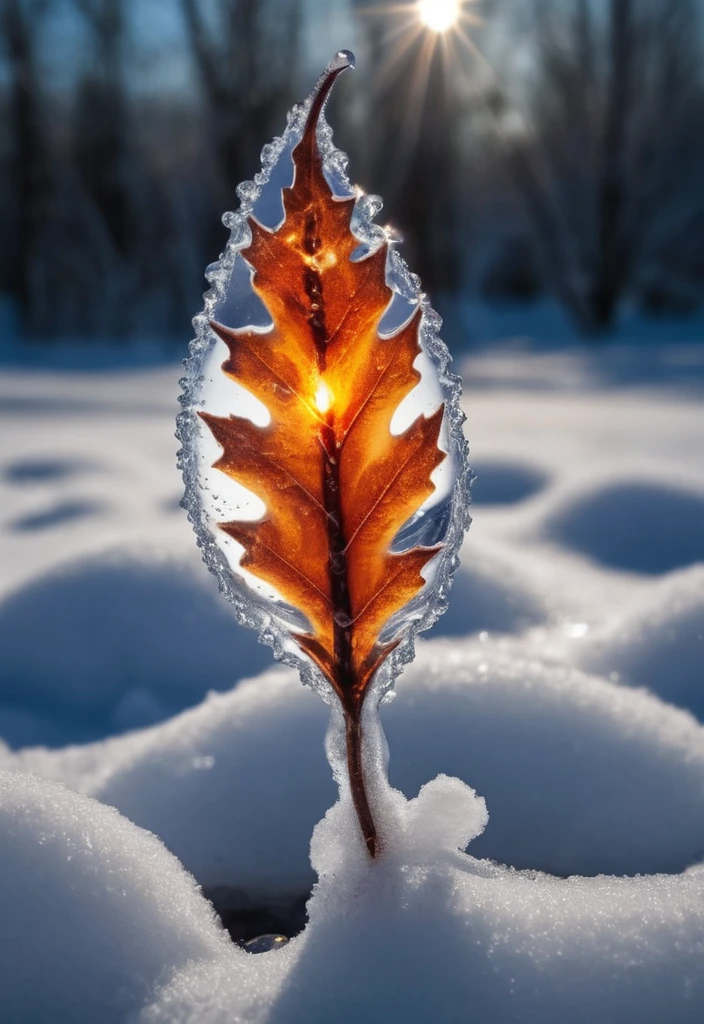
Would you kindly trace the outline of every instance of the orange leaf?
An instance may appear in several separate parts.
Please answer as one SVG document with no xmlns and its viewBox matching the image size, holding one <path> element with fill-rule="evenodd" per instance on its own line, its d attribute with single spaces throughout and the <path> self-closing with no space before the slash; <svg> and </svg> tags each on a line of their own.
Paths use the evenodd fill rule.
<svg viewBox="0 0 704 1024">
<path fill-rule="evenodd" d="M 383 236 L 376 248 L 352 232 L 354 198 L 336 196 L 328 181 L 318 136 L 319 119 L 332 84 L 352 56 L 341 50 L 322 77 L 308 107 L 286 134 L 300 139 L 292 152 L 294 182 L 283 190 L 283 219 L 272 229 L 251 215 L 257 186 L 241 186 L 249 238 L 244 242 L 244 214 L 235 215 L 228 255 L 214 269 L 205 305 L 211 316 L 235 275 L 231 255 L 251 271 L 251 286 L 270 316 L 271 327 L 231 327 L 198 317 L 179 428 L 184 445 L 180 456 L 187 487 L 187 503 L 207 561 L 247 622 L 258 626 L 262 639 L 278 644 L 288 614 L 279 602 L 269 613 L 256 595 L 244 610 L 242 588 L 231 584 L 233 560 L 209 528 L 215 509 L 220 530 L 243 548 L 239 568 L 272 588 L 308 625 L 290 633 L 312 673 L 317 665 L 344 708 L 349 786 L 367 848 L 374 857 L 380 848 L 365 786 L 361 711 L 375 674 L 391 651 L 438 615 L 442 602 L 415 602 L 406 619 L 400 614 L 425 586 L 425 565 L 444 547 L 437 575 L 446 591 L 463 530 L 467 525 L 465 485 L 469 477 L 460 425 L 459 382 L 446 373 L 447 351 L 438 339 L 431 309 L 416 291 L 416 309 L 405 324 L 388 337 L 379 328 L 395 294 L 388 282 L 389 267 L 402 281 L 403 265 Z M 451 488 L 441 518 L 426 517 L 433 530 L 443 523 L 443 543 L 400 550 L 393 546 L 402 529 L 427 505 L 435 489 L 432 475 L 447 456 L 439 444 L 440 431 L 447 426 Z M 221 450 L 214 469 L 261 499 L 266 510 L 260 519 L 224 518 L 211 487 L 200 477 L 209 433 Z M 422 379 L 415 360 L 427 349 L 437 384 L 449 403 L 415 419 L 402 433 L 391 433 L 393 415 Z M 210 354 L 223 343 L 228 352 L 223 374 L 265 406 L 270 421 L 263 427 L 244 415 L 222 415 L 222 393 L 211 377 Z M 391 664 L 391 674 L 408 654 L 407 644 Z M 279 645 L 276 654 L 290 660 L 290 651 Z M 207 429 L 198 432 L 196 412 Z M 363 240 L 369 253 L 359 257 Z M 394 286 L 407 299 L 402 283 Z"/>
<path fill-rule="evenodd" d="M 215 466 L 259 496 L 267 506 L 265 516 L 257 522 L 228 521 L 220 526 L 246 549 L 240 565 L 271 585 L 309 620 L 311 633 L 294 635 L 299 645 L 317 664 L 347 707 L 360 702 L 376 668 L 394 645 L 378 641 L 385 624 L 425 585 L 420 571 L 439 548 L 417 548 L 401 553 L 389 552 L 395 535 L 433 492 L 430 475 L 445 457 L 437 445 L 444 407 L 428 418 L 419 418 L 399 437 L 389 430 L 394 412 L 421 377 L 413 365 L 419 349 L 420 309 L 394 336 L 381 338 L 378 326 L 393 294 L 386 283 L 386 244 L 361 260 L 352 258 L 360 243 L 349 227 L 355 200 L 335 198 L 326 179 L 316 137 L 317 119 L 325 96 L 317 95 L 301 140 L 293 152 L 295 180 L 284 192 L 284 220 L 274 232 L 249 217 L 252 241 L 241 253 L 253 269 L 252 285 L 273 319 L 272 331 L 235 330 L 211 321 L 212 329 L 230 350 L 222 370 L 267 406 L 272 422 L 262 429 L 247 419 L 201 414 L 223 451 Z"/>
</svg>

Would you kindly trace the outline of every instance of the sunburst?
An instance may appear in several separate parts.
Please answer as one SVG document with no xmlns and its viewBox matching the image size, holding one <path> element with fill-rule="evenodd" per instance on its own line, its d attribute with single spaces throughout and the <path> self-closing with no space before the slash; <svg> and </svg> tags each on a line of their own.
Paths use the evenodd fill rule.
<svg viewBox="0 0 704 1024">
<path fill-rule="evenodd" d="M 412 73 L 406 96 L 406 116 L 403 137 L 399 140 L 400 150 L 397 156 L 402 159 L 413 149 L 417 141 L 421 111 L 427 90 L 432 66 L 439 58 L 448 76 L 455 73 L 467 55 L 486 63 L 471 37 L 471 28 L 483 23 L 474 6 L 476 0 L 415 0 L 407 3 L 377 3 L 372 7 L 362 8 L 360 13 L 367 17 L 382 19 L 380 59 L 374 77 L 374 89 L 379 96 L 383 95 L 403 65 L 412 62 Z"/>
</svg>

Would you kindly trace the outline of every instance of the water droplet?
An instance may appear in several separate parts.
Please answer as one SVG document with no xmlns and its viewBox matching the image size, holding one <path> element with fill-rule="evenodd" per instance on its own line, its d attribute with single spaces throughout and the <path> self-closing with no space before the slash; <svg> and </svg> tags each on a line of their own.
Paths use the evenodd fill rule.
<svg viewBox="0 0 704 1024">
<path fill-rule="evenodd" d="M 352 624 L 352 620 L 350 616 L 346 613 L 338 610 L 334 614 L 333 618 L 337 625 L 338 625 L 342 628 L 347 628 Z"/>
<path fill-rule="evenodd" d="M 241 944 L 242 948 L 252 954 L 263 953 L 272 951 L 282 947 L 289 942 L 288 937 L 280 934 L 264 934 Z"/>
<path fill-rule="evenodd" d="M 355 69 L 356 59 L 354 54 L 351 50 L 342 49 L 337 52 L 328 65 L 327 71 L 331 72 L 348 68 Z"/>
</svg>

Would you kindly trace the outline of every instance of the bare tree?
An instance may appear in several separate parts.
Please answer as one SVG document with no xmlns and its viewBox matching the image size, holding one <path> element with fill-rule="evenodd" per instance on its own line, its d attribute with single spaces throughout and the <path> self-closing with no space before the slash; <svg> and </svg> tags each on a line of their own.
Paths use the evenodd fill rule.
<svg viewBox="0 0 704 1024">
<path fill-rule="evenodd" d="M 509 164 L 542 251 L 545 267 L 555 290 L 583 330 L 596 334 L 609 329 L 626 294 L 633 286 L 659 231 L 699 199 L 693 184 L 704 169 L 704 149 L 699 128 L 704 109 L 701 73 L 701 31 L 694 0 L 609 0 L 604 9 L 588 0 L 572 0 L 569 5 L 551 0 L 534 0 L 535 65 L 527 132 L 506 142 Z M 498 106 L 503 117 L 508 109 L 502 99 Z"/>
<path fill-rule="evenodd" d="M 37 34 L 47 7 L 45 0 L 1 0 L 0 19 L 9 65 L 9 109 L 12 139 L 11 144 L 13 171 L 12 176 L 16 205 L 15 229 L 12 233 L 13 252 L 9 261 L 11 293 L 16 297 L 25 329 L 32 331 L 32 297 L 42 224 L 50 214 L 51 200 L 51 184 L 40 81 L 37 65 Z"/>
<path fill-rule="evenodd" d="M 131 235 L 128 175 L 132 156 L 129 145 L 130 129 L 125 91 L 123 68 L 126 27 L 125 0 L 74 0 L 90 31 L 91 47 L 89 59 L 78 84 L 73 124 L 73 162 L 83 186 L 103 218 L 112 244 L 121 256 L 127 255 Z"/>
<path fill-rule="evenodd" d="M 190 49 L 200 78 L 215 159 L 218 192 L 217 203 L 221 211 L 231 204 L 236 184 L 252 176 L 258 165 L 261 146 L 281 129 L 282 115 L 290 101 L 295 79 L 300 12 L 298 0 L 275 4 L 263 0 L 220 0 L 206 7 L 200 0 L 181 0 L 189 35 Z M 221 240 L 220 232 L 216 238 L 211 234 L 209 248 L 214 253 Z"/>
</svg>

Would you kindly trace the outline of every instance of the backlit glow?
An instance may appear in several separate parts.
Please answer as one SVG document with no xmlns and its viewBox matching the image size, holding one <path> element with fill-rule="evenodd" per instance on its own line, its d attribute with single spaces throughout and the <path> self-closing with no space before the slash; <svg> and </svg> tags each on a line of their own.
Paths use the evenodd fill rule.
<svg viewBox="0 0 704 1024">
<path fill-rule="evenodd" d="M 418 0 L 418 14 L 422 23 L 428 28 L 435 32 L 441 33 L 449 30 L 456 26 L 461 16 L 461 0 Z"/>
<path fill-rule="evenodd" d="M 319 413 L 324 414 L 328 411 L 332 403 L 332 395 L 329 389 L 323 380 L 321 380 L 317 387 L 314 398 L 315 406 Z"/>
</svg>

